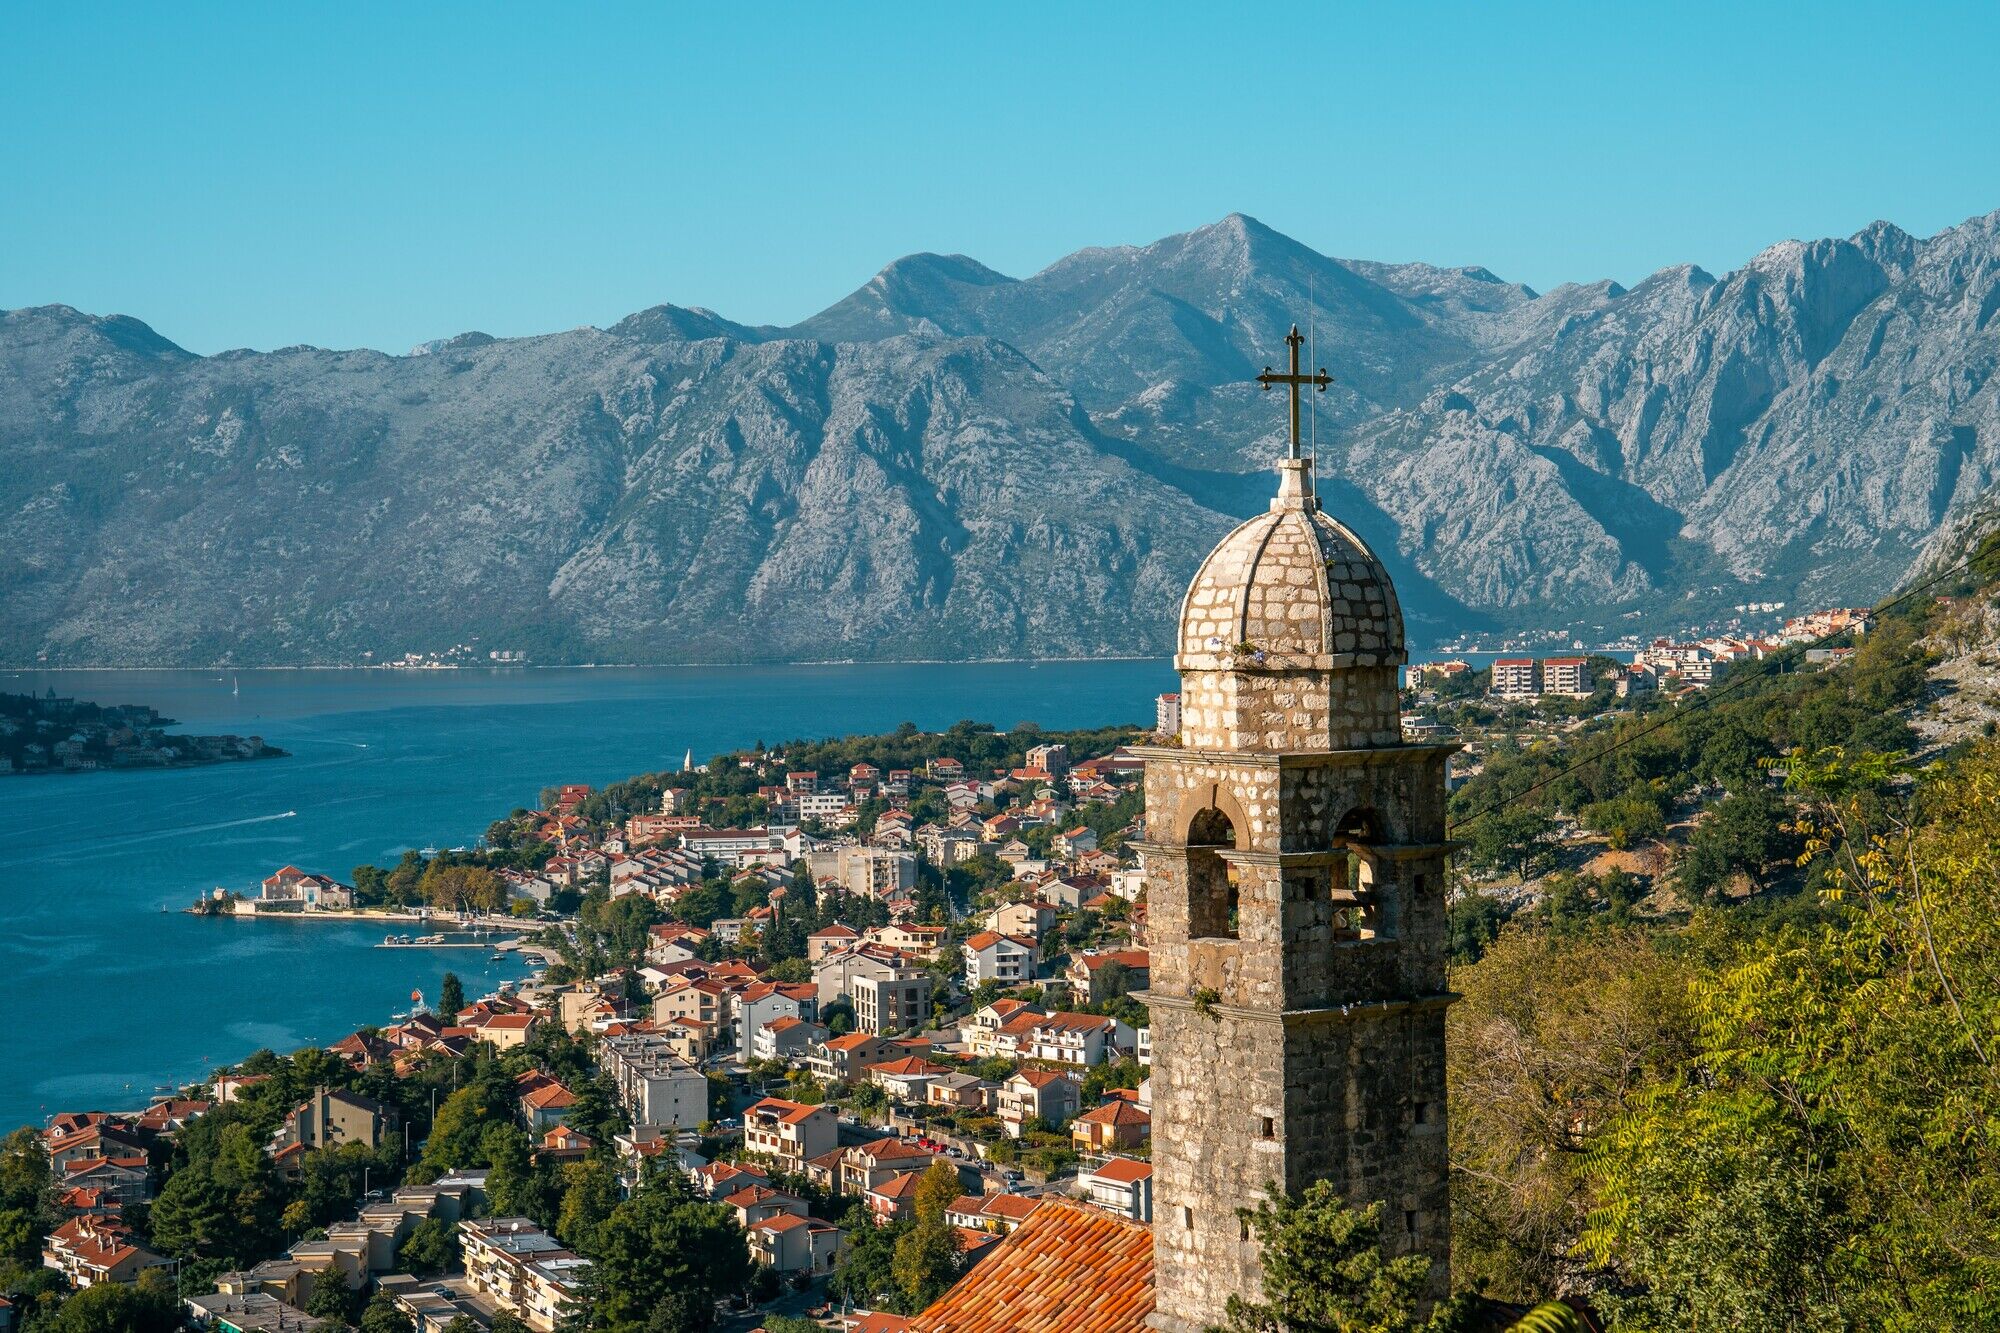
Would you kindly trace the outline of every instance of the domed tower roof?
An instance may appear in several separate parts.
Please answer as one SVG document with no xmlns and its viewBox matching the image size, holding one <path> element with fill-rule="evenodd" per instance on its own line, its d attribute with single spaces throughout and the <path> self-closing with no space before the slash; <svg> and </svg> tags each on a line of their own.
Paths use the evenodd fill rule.
<svg viewBox="0 0 2000 1333">
<path fill-rule="evenodd" d="M 1362 667 L 1392 667 L 1406 661 L 1402 613 L 1388 573 L 1359 536 L 1321 511 L 1312 492 L 1310 459 L 1280 462 L 1281 486 L 1269 510 L 1231 531 L 1200 566 L 1183 602 L 1175 667 L 1180 671 L 1333 670 Z"/>
</svg>

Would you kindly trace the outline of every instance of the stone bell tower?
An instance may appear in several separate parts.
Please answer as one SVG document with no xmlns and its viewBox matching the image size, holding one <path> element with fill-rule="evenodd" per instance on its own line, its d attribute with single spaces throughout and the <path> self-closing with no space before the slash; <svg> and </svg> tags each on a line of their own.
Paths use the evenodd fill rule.
<svg viewBox="0 0 2000 1333">
<path fill-rule="evenodd" d="M 1194 1333 L 1224 1320 L 1228 1296 L 1261 1297 L 1259 1248 L 1236 1209 L 1257 1203 L 1269 1182 L 1296 1196 L 1315 1180 L 1332 1179 L 1353 1207 L 1381 1201 L 1384 1248 L 1430 1255 L 1432 1295 L 1447 1291 L 1449 1250 L 1445 1105 L 1445 761 L 1454 746 L 1401 743 L 1397 671 L 1406 658 L 1401 611 L 1388 575 L 1360 538 L 1318 508 L 1311 459 L 1299 456 L 1297 389 L 1327 380 L 1298 373 L 1298 330 L 1293 329 L 1291 373 L 1259 377 L 1292 389 L 1292 447 L 1269 510 L 1231 531 L 1198 570 L 1184 602 L 1177 643 L 1184 727 L 1178 744 L 1144 748 L 1151 990 L 1155 1270 L 1157 1330 Z"/>
</svg>

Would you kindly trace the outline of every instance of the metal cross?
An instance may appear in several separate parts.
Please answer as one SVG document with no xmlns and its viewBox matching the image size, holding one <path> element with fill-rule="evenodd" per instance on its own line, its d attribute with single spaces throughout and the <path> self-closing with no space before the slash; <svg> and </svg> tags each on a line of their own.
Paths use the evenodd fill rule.
<svg viewBox="0 0 2000 1333">
<path fill-rule="evenodd" d="M 1312 385 L 1320 392 L 1325 392 L 1332 379 L 1322 367 L 1312 374 L 1301 373 L 1300 350 L 1305 341 L 1295 324 L 1285 340 L 1289 349 L 1289 373 L 1280 373 L 1268 366 L 1255 378 L 1267 393 L 1276 384 L 1288 385 L 1290 401 L 1290 459 L 1301 458 L 1300 409 L 1299 389 L 1305 385 Z"/>
</svg>

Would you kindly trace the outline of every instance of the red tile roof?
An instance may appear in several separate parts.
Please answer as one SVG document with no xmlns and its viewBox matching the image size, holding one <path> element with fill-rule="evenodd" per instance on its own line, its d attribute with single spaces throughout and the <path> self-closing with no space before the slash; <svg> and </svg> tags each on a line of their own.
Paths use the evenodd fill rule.
<svg viewBox="0 0 2000 1333">
<path fill-rule="evenodd" d="M 1020 936 L 1004 935 L 998 932 L 989 930 L 974 934 L 965 941 L 965 946 L 976 952 L 982 951 L 1004 940 L 1026 949 L 1034 949 L 1035 941 Z"/>
<path fill-rule="evenodd" d="M 1065 1203 L 1049 1202 L 940 1299 L 911 1320 L 911 1333 L 1140 1333 L 1154 1306 L 1152 1241 L 1148 1227 Z"/>
<path fill-rule="evenodd" d="M 807 1105 L 783 1099 L 766 1097 L 750 1107 L 745 1114 L 749 1117 L 768 1110 L 786 1123 L 801 1123 L 821 1111 L 830 1109 L 822 1105 Z"/>
<path fill-rule="evenodd" d="M 1127 1184 L 1150 1178 L 1153 1172 L 1152 1164 L 1128 1158 L 1112 1157 L 1101 1167 L 1090 1173 L 1096 1177 L 1116 1183 Z"/>
<path fill-rule="evenodd" d="M 534 1110 L 558 1110 L 574 1105 L 577 1099 L 566 1087 L 559 1083 L 550 1082 L 533 1088 L 521 1097 L 522 1104 Z"/>
<path fill-rule="evenodd" d="M 862 1032 L 832 1038 L 823 1044 L 828 1051 L 850 1051 L 872 1042 L 877 1042 L 883 1040 L 873 1034 Z"/>
<path fill-rule="evenodd" d="M 857 1154 L 863 1159 L 879 1161 L 899 1158 L 932 1157 L 931 1153 L 913 1141 L 892 1137 L 885 1137 L 847 1148 L 845 1152 Z"/>
<path fill-rule="evenodd" d="M 847 1326 L 847 1333 L 905 1333 L 910 1327 L 910 1320 L 904 1316 L 883 1312 L 875 1312 L 852 1319 Z"/>
<path fill-rule="evenodd" d="M 1114 1126 L 1123 1125 L 1150 1126 L 1150 1116 L 1146 1111 L 1131 1102 L 1120 1099 L 1108 1102 L 1076 1118 L 1078 1122 Z"/>
<path fill-rule="evenodd" d="M 897 1173 L 868 1192 L 886 1199 L 896 1199 L 906 1196 L 913 1197 L 920 1183 L 923 1173 L 915 1171 Z"/>
<path fill-rule="evenodd" d="M 1057 1081 L 1076 1081 L 1068 1074 L 1062 1071 L 1043 1069 L 1024 1069 L 1019 1071 L 1011 1078 L 1025 1080 L 1030 1086 L 1038 1089 L 1047 1087 Z"/>
<path fill-rule="evenodd" d="M 808 1219 L 789 1213 L 781 1213 L 751 1224 L 750 1229 L 778 1233 L 812 1225 Z"/>
</svg>

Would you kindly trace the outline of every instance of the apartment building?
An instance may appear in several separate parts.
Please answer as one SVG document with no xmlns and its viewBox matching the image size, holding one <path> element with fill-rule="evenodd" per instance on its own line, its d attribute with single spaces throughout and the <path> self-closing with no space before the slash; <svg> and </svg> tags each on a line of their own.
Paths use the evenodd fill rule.
<svg viewBox="0 0 2000 1333">
<path fill-rule="evenodd" d="M 635 1125 L 693 1129 L 709 1118 L 708 1081 L 704 1073 L 675 1053 L 673 1041 L 660 1033 L 635 1033 L 602 1038 L 597 1049 L 600 1067 L 616 1083 L 620 1099 Z"/>
<path fill-rule="evenodd" d="M 833 1151 L 838 1143 L 838 1121 L 835 1109 L 827 1105 L 808 1105 L 768 1096 L 747 1109 L 744 1116 L 744 1144 L 746 1151 L 774 1158 L 788 1171 L 802 1172 L 807 1161 Z"/>
<path fill-rule="evenodd" d="M 1539 693 L 1538 673 L 1535 660 L 1530 658 L 1504 658 L 1495 660 L 1491 668 L 1490 694 L 1498 697 L 1515 699 L 1537 697 Z"/>
<path fill-rule="evenodd" d="M 575 1297 L 577 1282 L 590 1261 L 572 1253 L 525 1216 L 461 1220 L 458 1231 L 467 1283 L 522 1320 L 537 1333 L 553 1333 Z"/>
<path fill-rule="evenodd" d="M 1588 697 L 1593 691 L 1593 677 L 1588 658 L 1581 655 L 1543 659 L 1540 664 L 1541 676 L 1541 689 L 1543 694 L 1580 698 Z"/>
</svg>

